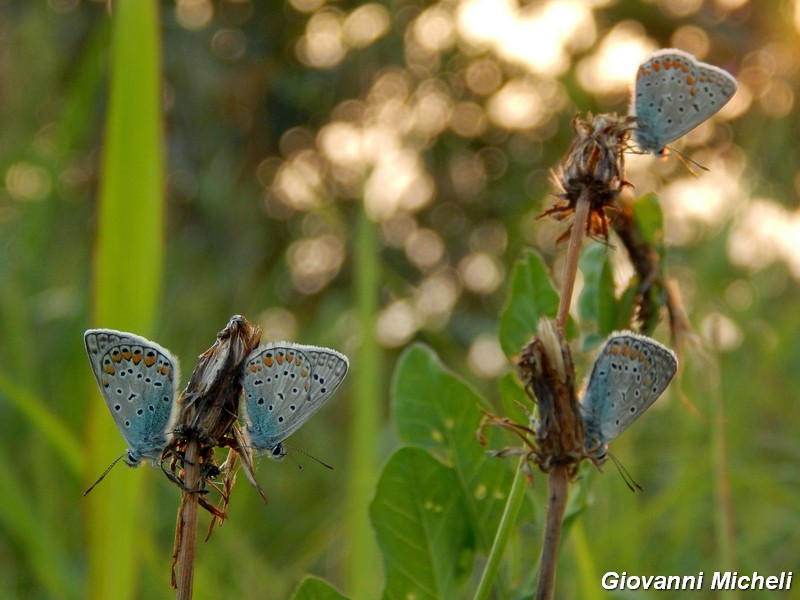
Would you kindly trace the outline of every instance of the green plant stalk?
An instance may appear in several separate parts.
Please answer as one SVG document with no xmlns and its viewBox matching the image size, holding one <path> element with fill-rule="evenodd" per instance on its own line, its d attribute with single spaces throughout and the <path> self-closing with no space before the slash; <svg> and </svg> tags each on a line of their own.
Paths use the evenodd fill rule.
<svg viewBox="0 0 800 600">
<path fill-rule="evenodd" d="M 111 49 L 110 95 L 105 135 L 94 268 L 93 323 L 99 326 L 131 331 L 147 336 L 152 335 L 158 314 L 164 259 L 164 162 L 161 117 L 161 99 L 160 38 L 157 1 L 153 0 L 122 0 L 114 4 Z M 102 486 L 87 497 L 88 565 L 88 597 L 124 599 L 135 597 L 141 537 L 147 536 L 152 519 L 142 518 L 147 512 L 141 492 L 142 473 L 118 473 L 106 478 Z M 94 393 L 89 401 L 86 481 L 96 477 L 125 447 L 100 396 Z"/>
<path fill-rule="evenodd" d="M 348 511 L 349 527 L 348 582 L 351 598 L 377 598 L 378 579 L 376 570 L 364 567 L 374 563 L 379 553 L 368 517 L 368 507 L 372 491 L 377 480 L 376 455 L 379 423 L 381 369 L 380 354 L 375 330 L 378 308 L 379 274 L 379 251 L 376 225 L 366 213 L 364 203 L 360 202 L 358 211 L 354 253 L 356 307 L 360 341 L 354 362 L 354 392 L 352 396 L 352 416 L 349 453 Z"/>
<path fill-rule="evenodd" d="M 527 482 L 523 470 L 528 457 L 523 456 L 518 464 L 510 492 L 483 572 L 474 596 L 474 600 L 485 600 L 489 595 L 497 575 L 508 540 L 515 524 L 524 499 Z"/>
</svg>

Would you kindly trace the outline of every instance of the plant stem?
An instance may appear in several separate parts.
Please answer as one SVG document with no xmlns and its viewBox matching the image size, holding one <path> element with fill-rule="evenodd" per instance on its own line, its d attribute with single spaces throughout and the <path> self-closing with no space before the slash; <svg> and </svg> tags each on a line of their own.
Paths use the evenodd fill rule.
<svg viewBox="0 0 800 600">
<path fill-rule="evenodd" d="M 364 203 L 360 201 L 357 219 L 354 254 L 356 308 L 360 341 L 355 361 L 353 404 L 349 454 L 350 470 L 348 492 L 349 538 L 348 579 L 351 596 L 355 598 L 375 597 L 378 583 L 376 570 L 364 568 L 368 564 L 372 564 L 378 554 L 368 516 L 368 506 L 373 487 L 377 478 L 375 459 L 379 427 L 380 387 L 380 350 L 376 339 L 375 326 L 378 308 L 379 272 L 379 252 L 376 226 L 366 213 Z"/>
<path fill-rule="evenodd" d="M 568 468 L 563 466 L 557 466 L 550 474 L 548 482 L 548 499 L 546 527 L 539 569 L 539 577 L 537 583 L 537 588 L 534 596 L 534 600 L 550 600 L 554 597 L 555 581 L 559 545 L 563 518 L 567 502 L 569 477 Z"/>
<path fill-rule="evenodd" d="M 524 455 L 519 462 L 508 498 L 483 572 L 474 596 L 474 600 L 484 600 L 488 597 L 497 574 L 509 536 L 515 523 L 525 495 L 526 481 L 523 470 L 528 458 Z"/>
<path fill-rule="evenodd" d="M 590 210 L 590 203 L 588 190 L 584 187 L 577 202 L 573 224 L 565 263 L 559 307 L 557 318 L 557 326 L 562 332 L 566 326 L 570 308 L 575 279 L 577 271 L 582 239 L 586 228 L 586 224 Z"/>
<path fill-rule="evenodd" d="M 177 600 L 191 600 L 193 591 L 193 578 L 197 528 L 198 500 L 197 494 L 183 491 L 176 528 L 176 542 L 175 563 L 177 574 L 175 578 Z M 200 484 L 200 468 L 198 454 L 198 441 L 192 437 L 187 443 L 184 461 L 184 485 L 191 490 L 197 490 Z"/>
</svg>

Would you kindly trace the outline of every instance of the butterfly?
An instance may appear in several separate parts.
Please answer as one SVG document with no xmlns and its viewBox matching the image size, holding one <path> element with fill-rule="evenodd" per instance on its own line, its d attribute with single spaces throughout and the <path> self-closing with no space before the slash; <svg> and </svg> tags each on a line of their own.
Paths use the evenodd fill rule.
<svg viewBox="0 0 800 600">
<path fill-rule="evenodd" d="M 661 49 L 649 55 L 638 68 L 631 110 L 636 118 L 637 126 L 633 133 L 636 143 L 642 150 L 663 156 L 665 146 L 681 137 L 717 113 L 734 95 L 738 86 L 736 79 L 726 71 L 715 66 L 698 61 L 693 55 L 677 49 Z"/>
<path fill-rule="evenodd" d="M 349 365 L 347 357 L 337 351 L 325 348 L 288 342 L 276 342 L 260 345 L 245 360 L 241 378 L 244 396 L 240 406 L 244 437 L 247 445 L 259 454 L 268 453 L 271 458 L 279 459 L 286 455 L 283 441 L 304 424 L 332 395 L 345 378 Z"/>
<path fill-rule="evenodd" d="M 162 452 L 172 437 L 173 426 L 177 416 L 177 387 L 180 379 L 178 361 L 170 352 L 154 342 L 133 334 L 109 329 L 90 329 L 85 332 L 84 339 L 93 374 L 116 425 L 128 445 L 127 451 L 117 459 L 84 495 L 88 493 L 121 458 L 129 466 L 134 467 L 149 459 L 160 463 Z"/>
<path fill-rule="evenodd" d="M 656 401 L 666 388 L 677 371 L 678 361 L 673 351 L 651 338 L 628 331 L 612 333 L 595 362 L 582 399 L 581 408 L 584 425 L 584 443 L 587 454 L 600 462 L 605 458 L 608 445 L 624 431 L 648 408 Z"/>
</svg>

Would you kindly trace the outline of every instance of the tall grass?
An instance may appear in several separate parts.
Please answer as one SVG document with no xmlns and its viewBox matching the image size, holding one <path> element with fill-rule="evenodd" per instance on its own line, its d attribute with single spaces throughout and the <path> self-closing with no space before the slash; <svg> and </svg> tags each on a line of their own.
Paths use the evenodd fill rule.
<svg viewBox="0 0 800 600">
<path fill-rule="evenodd" d="M 93 323 L 97 326 L 119 329 L 151 337 L 157 323 L 164 262 L 164 158 L 161 116 L 161 71 L 158 3 L 153 0 L 115 2 L 110 69 L 110 92 L 104 145 L 98 226 L 94 260 Z M 134 598 L 143 536 L 150 536 L 150 526 L 140 477 L 110 477 L 103 483 L 102 492 L 96 491 L 87 497 L 88 576 L 88 598 Z M 120 453 L 120 438 L 99 395 L 90 405 L 87 448 L 87 480 L 101 473 L 112 457 Z"/>
</svg>

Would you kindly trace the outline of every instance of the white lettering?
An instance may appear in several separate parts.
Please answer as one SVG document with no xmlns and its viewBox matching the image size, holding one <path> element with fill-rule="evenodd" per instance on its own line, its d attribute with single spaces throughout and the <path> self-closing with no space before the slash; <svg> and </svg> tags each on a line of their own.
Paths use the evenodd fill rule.
<svg viewBox="0 0 800 600">
<path fill-rule="evenodd" d="M 712 580 L 712 584 L 711 589 L 730 589 L 732 574 L 731 572 L 715 572 Z"/>
<path fill-rule="evenodd" d="M 615 572 L 608 572 L 604 574 L 601 583 L 603 588 L 607 590 L 613 590 L 618 589 L 619 581 L 619 574 Z"/>
</svg>

